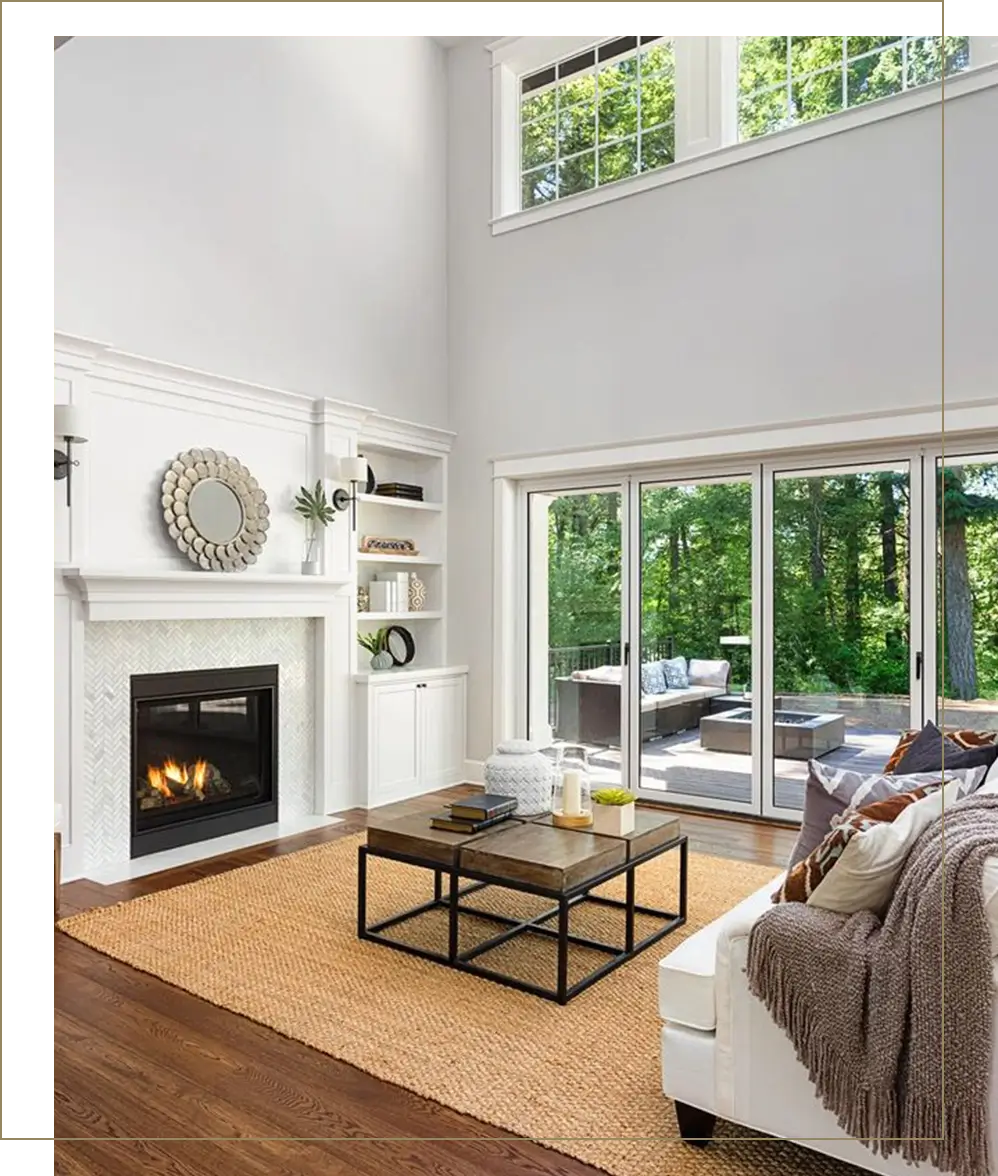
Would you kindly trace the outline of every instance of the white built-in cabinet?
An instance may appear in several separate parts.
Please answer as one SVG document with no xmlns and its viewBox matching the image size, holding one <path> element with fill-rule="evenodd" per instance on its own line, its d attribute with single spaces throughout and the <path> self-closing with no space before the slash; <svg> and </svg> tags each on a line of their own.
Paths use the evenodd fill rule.
<svg viewBox="0 0 998 1176">
<path fill-rule="evenodd" d="M 387 671 L 356 675 L 358 771 L 368 807 L 375 807 L 442 788 L 461 781 L 464 777 L 466 713 L 466 667 L 441 667 L 424 671 Z"/>
</svg>

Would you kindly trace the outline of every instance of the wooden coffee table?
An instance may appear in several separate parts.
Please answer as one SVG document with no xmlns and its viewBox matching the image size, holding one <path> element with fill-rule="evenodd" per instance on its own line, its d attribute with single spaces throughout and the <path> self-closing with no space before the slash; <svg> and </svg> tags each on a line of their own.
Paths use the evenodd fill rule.
<svg viewBox="0 0 998 1176">
<path fill-rule="evenodd" d="M 549 816 L 511 820 L 479 834 L 460 834 L 431 829 L 429 814 L 395 806 L 383 816 L 373 815 L 367 831 L 367 844 L 358 848 L 358 932 L 357 936 L 564 1004 L 687 921 L 687 841 L 675 817 L 649 809 L 637 809 L 635 832 L 619 838 L 554 827 Z M 367 871 L 370 857 L 404 862 L 433 872 L 433 899 L 368 926 L 367 918 Z M 557 940 L 556 978 L 552 987 L 535 984 L 484 966 L 479 957 L 515 937 L 533 935 Z M 643 863 L 672 850 L 679 850 L 679 911 L 671 912 L 637 904 L 635 894 L 635 869 Z M 624 943 L 612 944 L 569 933 L 569 911 L 582 902 L 621 909 L 624 913 Z M 469 906 L 461 900 L 493 886 L 550 899 L 553 904 L 530 918 L 520 919 L 480 906 Z M 447 910 L 448 944 L 446 952 L 435 951 L 391 938 L 386 932 L 436 909 Z M 496 922 L 503 930 L 465 950 L 459 950 L 459 922 L 462 914 Z M 569 946 L 585 947 L 607 957 L 604 962 L 570 985 L 568 981 Z M 592 894 L 594 889 L 623 874 L 626 896 L 623 900 Z M 634 938 L 636 914 L 654 918 L 661 925 L 638 941 Z"/>
</svg>

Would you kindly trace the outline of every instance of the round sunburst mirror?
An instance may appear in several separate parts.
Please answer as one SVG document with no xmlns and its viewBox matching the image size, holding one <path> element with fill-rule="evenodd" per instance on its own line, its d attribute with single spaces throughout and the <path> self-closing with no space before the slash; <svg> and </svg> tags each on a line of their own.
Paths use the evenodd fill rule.
<svg viewBox="0 0 998 1176">
<path fill-rule="evenodd" d="M 230 572 L 241 571 L 255 562 L 265 543 L 269 526 L 269 512 L 265 493 L 248 469 L 235 458 L 214 449 L 193 449 L 179 454 L 166 471 L 162 485 L 163 516 L 170 536 L 190 561 L 203 570 Z"/>
</svg>

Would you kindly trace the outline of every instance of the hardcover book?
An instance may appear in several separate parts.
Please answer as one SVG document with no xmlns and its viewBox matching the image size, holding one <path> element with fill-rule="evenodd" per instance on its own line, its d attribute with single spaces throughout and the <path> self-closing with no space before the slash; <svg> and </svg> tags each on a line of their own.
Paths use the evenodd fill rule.
<svg viewBox="0 0 998 1176">
<path fill-rule="evenodd" d="M 488 818 L 480 820 L 471 820 L 456 818 L 449 813 L 434 814 L 430 819 L 431 828 L 458 833 L 475 833 L 508 820 L 512 813 L 502 812 Z"/>
<path fill-rule="evenodd" d="M 517 808 L 517 798 L 487 793 L 480 796 L 467 798 L 448 806 L 451 816 L 466 820 L 479 821 L 500 814 L 509 814 Z"/>
</svg>

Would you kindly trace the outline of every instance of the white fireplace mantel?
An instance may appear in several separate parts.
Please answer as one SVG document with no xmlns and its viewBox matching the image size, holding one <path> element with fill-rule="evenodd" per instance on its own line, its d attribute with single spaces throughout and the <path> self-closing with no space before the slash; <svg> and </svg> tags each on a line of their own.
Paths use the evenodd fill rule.
<svg viewBox="0 0 998 1176">
<path fill-rule="evenodd" d="M 328 614 L 336 600 L 351 593 L 351 580 L 321 576 L 157 570 L 147 571 L 96 569 L 65 566 L 55 569 L 70 592 L 80 600 L 86 621 L 128 621 L 317 617 Z"/>
</svg>

